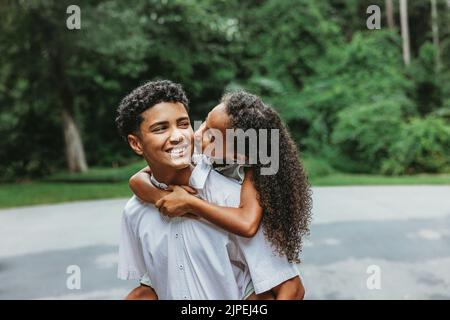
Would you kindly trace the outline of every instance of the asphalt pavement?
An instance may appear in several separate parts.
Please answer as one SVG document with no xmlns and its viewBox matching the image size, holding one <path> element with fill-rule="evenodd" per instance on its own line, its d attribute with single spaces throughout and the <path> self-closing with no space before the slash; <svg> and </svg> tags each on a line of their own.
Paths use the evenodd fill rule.
<svg viewBox="0 0 450 320">
<path fill-rule="evenodd" d="M 313 189 L 314 205 L 314 215 L 310 237 L 306 240 L 302 256 L 303 262 L 298 266 L 305 285 L 307 299 L 450 299 L 450 186 L 360 186 L 356 187 L 319 187 Z M 0 210 L 0 299 L 122 299 L 130 289 L 138 284 L 134 281 L 121 281 L 116 278 L 118 243 L 122 210 L 128 199 L 88 201 Z M 80 289 L 74 288 L 72 268 L 79 270 Z"/>
</svg>

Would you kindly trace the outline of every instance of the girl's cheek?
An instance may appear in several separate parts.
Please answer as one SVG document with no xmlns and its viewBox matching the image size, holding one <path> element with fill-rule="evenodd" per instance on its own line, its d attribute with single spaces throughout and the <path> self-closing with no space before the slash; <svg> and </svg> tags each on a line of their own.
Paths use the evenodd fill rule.
<svg viewBox="0 0 450 320">
<path fill-rule="evenodd" d="M 201 145 L 202 151 L 203 153 L 207 148 L 211 148 L 213 146 L 209 147 L 211 144 L 207 138 L 205 137 L 203 137 Z"/>
</svg>

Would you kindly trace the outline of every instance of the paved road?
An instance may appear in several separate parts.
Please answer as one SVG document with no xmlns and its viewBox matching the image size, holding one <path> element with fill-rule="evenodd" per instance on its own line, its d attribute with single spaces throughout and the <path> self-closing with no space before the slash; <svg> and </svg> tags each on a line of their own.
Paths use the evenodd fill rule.
<svg viewBox="0 0 450 320">
<path fill-rule="evenodd" d="M 308 299 L 450 299 L 450 186 L 396 186 L 392 187 L 323 187 L 314 189 L 314 218 L 310 237 L 305 244 L 303 255 L 304 263 L 299 266 L 307 291 Z M 68 299 L 120 299 L 136 284 L 132 281 L 116 280 L 117 248 L 121 211 L 127 199 L 90 201 L 12 209 L 0 210 L 0 299 Z M 66 272 L 69 265 L 79 266 L 81 271 L 81 290 L 68 290 L 66 283 L 69 276 Z"/>
</svg>

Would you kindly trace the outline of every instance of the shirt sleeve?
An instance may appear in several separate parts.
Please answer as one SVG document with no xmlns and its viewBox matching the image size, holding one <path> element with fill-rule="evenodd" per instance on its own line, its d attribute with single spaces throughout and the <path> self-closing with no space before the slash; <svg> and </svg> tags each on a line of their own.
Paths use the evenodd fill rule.
<svg viewBox="0 0 450 320">
<path fill-rule="evenodd" d="M 150 278 L 148 274 L 149 273 L 145 273 L 141 278 L 140 280 L 140 284 L 150 287 L 154 288 L 153 287 L 153 286 Z"/>
<path fill-rule="evenodd" d="M 251 238 L 245 238 L 236 236 L 236 240 L 243 253 L 246 262 L 257 294 L 267 291 L 288 280 L 294 277 L 299 276 L 299 272 L 296 266 L 288 261 L 286 257 L 277 255 L 271 245 L 265 237 L 261 226 L 255 236 Z"/>
<path fill-rule="evenodd" d="M 119 247 L 118 278 L 124 280 L 140 279 L 146 271 L 142 248 L 142 245 L 137 235 L 132 226 L 130 217 L 127 215 L 127 211 L 125 209 L 124 211 L 121 224 L 121 233 Z"/>
</svg>

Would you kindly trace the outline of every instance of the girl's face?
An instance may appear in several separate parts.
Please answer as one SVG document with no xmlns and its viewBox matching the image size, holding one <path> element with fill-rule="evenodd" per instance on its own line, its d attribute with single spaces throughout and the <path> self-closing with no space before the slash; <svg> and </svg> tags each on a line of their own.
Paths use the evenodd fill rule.
<svg viewBox="0 0 450 320">
<path fill-rule="evenodd" d="M 224 161 L 228 163 L 235 160 L 234 148 L 230 147 L 226 140 L 226 131 L 229 127 L 230 118 L 226 111 L 226 106 L 222 103 L 212 109 L 209 113 L 206 119 L 195 133 L 194 136 L 196 147 L 204 154 L 215 160 Z"/>
</svg>

